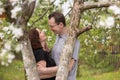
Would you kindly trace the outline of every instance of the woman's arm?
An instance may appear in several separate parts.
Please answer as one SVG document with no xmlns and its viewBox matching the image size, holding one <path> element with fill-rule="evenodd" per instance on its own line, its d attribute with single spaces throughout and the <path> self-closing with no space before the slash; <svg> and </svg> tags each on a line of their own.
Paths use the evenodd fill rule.
<svg viewBox="0 0 120 80">
<path fill-rule="evenodd" d="M 42 60 L 38 62 L 37 65 L 37 69 L 40 75 L 40 78 L 49 78 L 55 76 L 58 69 L 58 67 L 57 66 L 51 67 L 46 67 L 46 61 Z"/>
<path fill-rule="evenodd" d="M 40 79 L 44 79 L 53 77 L 57 74 L 55 73 L 56 74 L 51 73 L 53 74 L 43 74 L 45 75 L 40 74 Z"/>
</svg>

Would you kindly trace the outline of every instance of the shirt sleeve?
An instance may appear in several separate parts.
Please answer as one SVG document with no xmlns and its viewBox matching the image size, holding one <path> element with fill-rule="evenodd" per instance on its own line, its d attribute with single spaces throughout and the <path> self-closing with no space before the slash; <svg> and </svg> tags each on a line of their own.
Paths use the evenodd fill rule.
<svg viewBox="0 0 120 80">
<path fill-rule="evenodd" d="M 38 50 L 36 51 L 34 51 L 35 58 L 36 62 L 40 61 L 41 60 L 45 60 L 46 62 L 46 57 L 44 51 Z"/>
<path fill-rule="evenodd" d="M 78 60 L 78 55 L 80 51 L 80 43 L 78 39 L 77 39 L 74 46 L 73 53 L 72 59 L 73 57 L 73 59 Z"/>
</svg>

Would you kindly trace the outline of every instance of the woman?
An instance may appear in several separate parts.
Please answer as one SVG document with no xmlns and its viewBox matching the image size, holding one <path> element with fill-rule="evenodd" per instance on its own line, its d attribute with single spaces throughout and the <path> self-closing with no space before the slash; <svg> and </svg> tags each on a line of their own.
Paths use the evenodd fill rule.
<svg viewBox="0 0 120 80">
<path fill-rule="evenodd" d="M 40 79 L 45 80 L 55 80 L 55 76 L 58 68 L 55 63 L 54 61 L 50 56 L 48 51 L 49 51 L 48 47 L 46 43 L 46 40 L 47 38 L 44 32 L 39 30 L 38 28 L 35 28 L 29 31 L 29 36 L 31 43 L 31 44 L 35 58 L 37 64 L 37 68 L 40 75 Z"/>
</svg>

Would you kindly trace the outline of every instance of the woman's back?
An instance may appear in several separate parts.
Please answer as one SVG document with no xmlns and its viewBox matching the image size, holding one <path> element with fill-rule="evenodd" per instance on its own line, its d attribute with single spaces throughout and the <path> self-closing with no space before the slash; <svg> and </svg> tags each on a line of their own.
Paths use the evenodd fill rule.
<svg viewBox="0 0 120 80">
<path fill-rule="evenodd" d="M 45 51 L 41 48 L 37 48 L 39 49 L 34 49 L 33 52 L 35 57 L 36 63 L 42 60 L 46 61 L 46 67 L 51 67 L 56 66 L 55 61 L 50 57 L 49 53 Z M 55 80 L 55 77 L 51 77 L 53 78 L 41 79 L 44 80 Z"/>
</svg>

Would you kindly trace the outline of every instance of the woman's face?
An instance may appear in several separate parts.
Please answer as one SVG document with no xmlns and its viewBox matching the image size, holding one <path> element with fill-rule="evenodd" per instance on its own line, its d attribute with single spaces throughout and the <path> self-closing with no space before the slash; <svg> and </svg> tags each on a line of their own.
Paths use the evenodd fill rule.
<svg viewBox="0 0 120 80">
<path fill-rule="evenodd" d="M 37 27 L 36 29 L 39 33 L 39 37 L 41 42 L 46 40 L 47 39 L 46 35 L 44 31 L 40 31 Z"/>
</svg>

